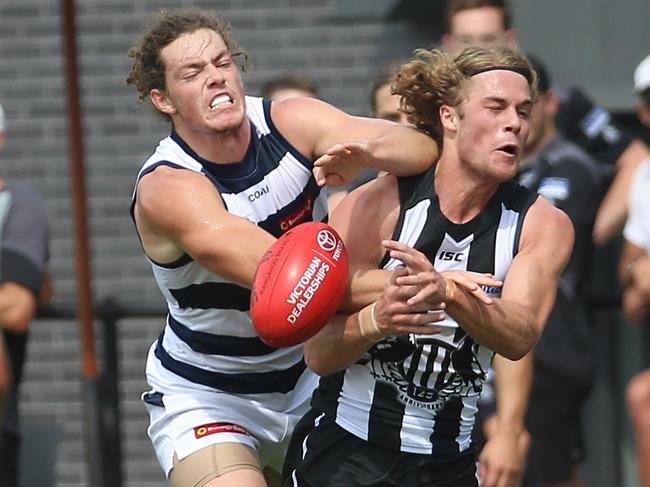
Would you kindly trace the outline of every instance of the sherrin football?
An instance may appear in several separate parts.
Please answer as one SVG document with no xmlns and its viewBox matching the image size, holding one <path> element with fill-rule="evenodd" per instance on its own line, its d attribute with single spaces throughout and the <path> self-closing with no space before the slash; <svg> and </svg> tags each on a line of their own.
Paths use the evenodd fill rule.
<svg viewBox="0 0 650 487">
<path fill-rule="evenodd" d="M 292 346 L 303 342 L 318 332 L 335 313 L 341 302 L 348 280 L 348 260 L 343 241 L 331 226 L 318 222 L 307 222 L 294 227 L 278 239 L 264 255 L 256 271 L 251 292 L 250 313 L 253 324 L 260 338 L 269 345 L 278 348 Z"/>
</svg>

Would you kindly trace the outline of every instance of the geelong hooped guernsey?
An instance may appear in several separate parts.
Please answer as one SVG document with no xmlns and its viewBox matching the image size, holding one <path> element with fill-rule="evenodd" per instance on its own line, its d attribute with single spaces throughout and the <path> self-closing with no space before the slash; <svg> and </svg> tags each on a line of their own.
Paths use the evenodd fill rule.
<svg viewBox="0 0 650 487">
<path fill-rule="evenodd" d="M 450 316 L 435 325 L 443 329 L 435 335 L 414 335 L 388 338 L 375 345 L 355 364 L 344 371 L 322 378 L 312 403 L 313 408 L 334 416 L 338 425 L 364 440 L 410 453 L 455 453 L 469 448 L 478 399 L 494 352 L 475 342 Z M 493 273 L 497 279 L 503 280 L 518 249 L 520 234 L 525 214 L 538 195 L 512 182 L 502 184 L 483 211 L 464 225 L 452 223 L 441 213 L 433 182 L 435 166 L 426 175 L 399 179 L 400 212 L 393 238 L 414 247 L 428 256 L 438 271 L 453 269 Z M 386 256 L 382 264 L 384 269 L 392 269 L 402 263 Z M 484 288 L 489 295 L 500 296 L 500 289 Z"/>
<path fill-rule="evenodd" d="M 156 281 L 166 300 L 169 312 L 166 326 L 154 346 L 154 355 L 147 367 L 148 374 L 159 374 L 166 383 L 185 383 L 188 387 L 251 395 L 251 399 L 261 399 L 282 404 L 284 394 L 293 390 L 301 377 L 310 374 L 304 363 L 302 346 L 275 349 L 263 343 L 256 335 L 249 316 L 249 291 L 206 269 L 186 254 L 172 264 L 151 263 Z M 216 164 L 201 158 L 174 132 L 160 142 L 154 154 L 146 161 L 138 175 L 138 180 L 161 164 L 203 173 L 218 189 L 229 212 L 249 220 L 276 236 L 302 222 L 325 219 L 326 215 L 325 195 L 316 184 L 312 174 L 312 162 L 299 153 L 276 129 L 270 117 L 270 101 L 246 96 L 246 113 L 251 125 L 251 140 L 243 161 L 231 164 Z M 305 398 L 311 393 L 308 380 L 302 380 Z"/>
</svg>

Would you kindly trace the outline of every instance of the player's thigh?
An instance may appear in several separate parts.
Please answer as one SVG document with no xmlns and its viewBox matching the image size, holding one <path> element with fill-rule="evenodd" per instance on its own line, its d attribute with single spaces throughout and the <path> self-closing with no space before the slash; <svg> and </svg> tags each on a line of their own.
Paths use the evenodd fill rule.
<svg viewBox="0 0 650 487">
<path fill-rule="evenodd" d="M 172 487 L 221 487 L 241 485 L 252 487 L 263 487 L 267 485 L 264 478 L 260 461 L 257 452 L 249 446 L 239 443 L 217 443 L 199 450 L 180 460 L 175 457 L 173 467 L 170 473 L 170 482 Z"/>
</svg>

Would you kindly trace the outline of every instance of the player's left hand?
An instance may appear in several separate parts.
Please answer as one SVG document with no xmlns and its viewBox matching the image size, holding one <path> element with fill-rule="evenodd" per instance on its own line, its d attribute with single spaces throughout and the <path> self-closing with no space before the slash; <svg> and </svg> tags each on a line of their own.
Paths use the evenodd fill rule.
<svg viewBox="0 0 650 487">
<path fill-rule="evenodd" d="M 493 287 L 502 287 L 502 282 L 494 279 L 493 274 L 486 274 L 456 270 L 437 272 L 429 259 L 421 252 L 405 244 L 396 241 L 388 240 L 381 243 L 390 252 L 390 256 L 403 262 L 407 269 L 409 274 L 398 278 L 396 284 L 413 286 L 419 291 L 408 300 L 408 304 L 415 304 L 425 300 L 429 302 L 436 303 L 443 301 L 447 298 L 447 291 L 448 281 L 452 281 L 486 304 L 491 304 L 494 300 L 483 290 L 482 286 Z"/>
<path fill-rule="evenodd" d="M 513 430 L 496 425 L 497 418 L 493 416 L 485 423 L 487 441 L 479 456 L 479 475 L 482 487 L 518 487 L 521 483 L 530 441 L 530 434 L 525 430 Z"/>
<path fill-rule="evenodd" d="M 329 148 L 324 154 L 314 161 L 313 174 L 319 186 L 327 185 L 332 186 L 338 186 L 346 184 L 352 181 L 359 173 L 363 166 L 371 166 L 372 162 L 372 158 L 369 143 L 365 141 L 360 141 L 341 144 L 337 144 Z"/>
</svg>

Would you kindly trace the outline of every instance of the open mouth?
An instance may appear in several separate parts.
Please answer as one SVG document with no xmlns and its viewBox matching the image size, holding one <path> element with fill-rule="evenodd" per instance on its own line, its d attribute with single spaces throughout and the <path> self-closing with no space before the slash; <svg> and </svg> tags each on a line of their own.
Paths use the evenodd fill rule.
<svg viewBox="0 0 650 487">
<path fill-rule="evenodd" d="M 232 105 L 233 101 L 231 97 L 227 94 L 222 94 L 215 96 L 212 100 L 210 104 L 210 108 L 214 110 L 221 108 L 225 106 Z"/>
<path fill-rule="evenodd" d="M 501 146 L 496 150 L 498 150 L 512 156 L 514 156 L 518 155 L 519 151 L 519 147 L 515 144 L 506 144 L 502 146 Z"/>
</svg>

